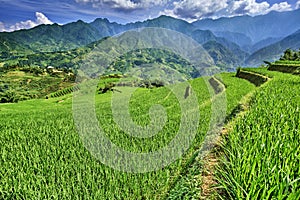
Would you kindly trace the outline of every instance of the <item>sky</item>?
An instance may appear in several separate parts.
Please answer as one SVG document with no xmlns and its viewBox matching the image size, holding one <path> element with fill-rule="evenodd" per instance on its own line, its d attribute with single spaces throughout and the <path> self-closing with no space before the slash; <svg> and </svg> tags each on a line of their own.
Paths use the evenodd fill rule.
<svg viewBox="0 0 300 200">
<path fill-rule="evenodd" d="M 131 22 L 140 21 L 155 18 L 161 15 L 166 15 L 186 20 L 190 22 L 205 18 L 211 18 L 228 17 L 244 15 L 249 15 L 253 16 L 265 14 L 271 11 L 278 11 L 280 12 L 294 10 L 300 8 L 300 0 L 0 0 L 0 32 L 6 31 L 8 32 L 16 30 L 31 28 L 41 24 L 50 24 L 54 23 L 63 24 L 80 20 L 87 22 L 91 22 L 97 18 L 107 18 L 109 21 L 123 24 Z"/>
</svg>

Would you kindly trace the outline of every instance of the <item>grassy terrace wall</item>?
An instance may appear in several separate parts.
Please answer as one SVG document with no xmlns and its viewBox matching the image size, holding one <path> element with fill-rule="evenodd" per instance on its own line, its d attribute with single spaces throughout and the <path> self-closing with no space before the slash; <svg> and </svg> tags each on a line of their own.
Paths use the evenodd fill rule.
<svg viewBox="0 0 300 200">
<path fill-rule="evenodd" d="M 274 63 L 269 66 L 268 70 L 273 71 L 277 71 L 286 73 L 299 74 L 300 76 L 300 63 L 298 64 L 280 64 Z"/>
<path fill-rule="evenodd" d="M 245 79 L 257 86 L 259 86 L 266 82 L 268 79 L 267 77 L 259 74 L 247 71 L 242 70 L 238 70 L 236 76 L 240 78 Z"/>
<path fill-rule="evenodd" d="M 71 93 L 75 91 L 78 91 L 80 89 L 78 85 L 70 87 L 69 87 L 62 90 L 60 90 L 51 94 L 48 96 L 45 97 L 48 98 L 49 98 L 50 95 L 50 98 L 60 97 Z"/>
<path fill-rule="evenodd" d="M 214 90 L 215 94 L 218 94 L 222 92 L 224 88 L 223 87 L 223 86 L 220 81 L 219 81 L 215 78 L 213 77 L 209 79 L 209 82 L 212 87 Z"/>
</svg>

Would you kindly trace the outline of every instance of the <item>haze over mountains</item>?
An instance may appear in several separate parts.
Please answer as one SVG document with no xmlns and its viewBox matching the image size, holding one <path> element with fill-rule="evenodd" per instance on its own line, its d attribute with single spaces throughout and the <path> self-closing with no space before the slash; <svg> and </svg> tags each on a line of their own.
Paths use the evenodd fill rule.
<svg viewBox="0 0 300 200">
<path fill-rule="evenodd" d="M 271 61 L 278 58 L 287 48 L 300 49 L 300 10 L 285 12 L 272 12 L 266 15 L 252 17 L 250 16 L 242 16 L 229 18 L 209 19 L 200 20 L 193 23 L 189 23 L 183 20 L 177 19 L 167 16 L 161 16 L 155 19 L 147 20 L 142 22 L 130 23 L 124 25 L 110 22 L 106 19 L 99 18 L 90 23 L 86 23 L 80 20 L 79 21 L 64 25 L 52 24 L 54 25 L 41 25 L 31 29 L 12 32 L 10 33 L 0 33 L 0 51 L 2 60 L 10 56 L 18 56 L 22 51 L 22 54 L 28 54 L 40 52 L 59 51 L 64 51 L 87 45 L 100 39 L 107 36 L 112 36 L 123 32 L 132 29 L 147 27 L 159 27 L 174 30 L 185 34 L 191 37 L 203 46 L 214 60 L 216 65 L 231 70 L 238 66 L 256 66 L 262 64 L 264 60 Z"/>
</svg>

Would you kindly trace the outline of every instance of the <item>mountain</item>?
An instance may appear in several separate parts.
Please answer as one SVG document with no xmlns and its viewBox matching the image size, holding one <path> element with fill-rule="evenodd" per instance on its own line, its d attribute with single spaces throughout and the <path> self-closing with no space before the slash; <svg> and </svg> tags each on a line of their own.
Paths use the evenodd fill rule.
<svg viewBox="0 0 300 200">
<path fill-rule="evenodd" d="M 224 38 L 217 38 L 216 42 L 217 41 L 220 44 L 225 47 L 233 53 L 239 61 L 238 63 L 240 63 L 237 65 L 243 65 L 245 60 L 249 55 L 248 53 L 242 50 L 240 46 L 235 43 L 229 41 Z"/>
<path fill-rule="evenodd" d="M 283 39 L 284 38 L 275 38 L 271 37 L 260 41 L 253 45 L 250 52 L 253 53 L 265 47 L 275 43 Z"/>
<path fill-rule="evenodd" d="M 279 58 L 286 49 L 293 49 L 295 50 L 300 48 L 300 30 L 299 30 L 294 33 L 275 43 L 261 49 L 252 54 L 246 61 L 246 65 L 252 66 L 262 64 L 263 61 L 273 61 Z"/>
<path fill-rule="evenodd" d="M 251 38 L 244 34 L 240 33 L 225 31 L 224 32 L 220 31 L 215 31 L 214 34 L 218 37 L 220 37 L 224 38 L 229 41 L 239 45 L 244 51 L 248 52 L 251 48 L 253 42 Z"/>
<path fill-rule="evenodd" d="M 163 15 L 159 17 L 154 19 L 150 19 L 143 22 L 130 23 L 126 26 L 130 29 L 140 28 L 147 27 L 157 27 L 164 28 L 176 31 L 189 35 L 195 28 L 189 23 L 183 20 L 174 18 L 169 16 L 168 16 Z"/>
<path fill-rule="evenodd" d="M 91 26 L 99 32 L 98 38 L 99 37 L 103 37 L 112 36 L 118 34 L 127 30 L 129 29 L 124 25 L 122 25 L 114 22 L 110 23 L 108 19 L 104 18 L 99 18 L 90 23 Z"/>
<path fill-rule="evenodd" d="M 214 41 L 228 49 L 232 53 L 237 54 L 240 59 L 239 63 L 244 62 L 245 53 L 238 45 L 224 38 L 217 37 L 210 30 L 199 30 L 191 24 L 186 21 L 163 15 L 157 18 L 148 20 L 141 22 L 131 23 L 124 25 L 110 22 L 106 19 L 102 19 L 100 18 L 90 23 L 86 23 L 80 20 L 76 22 L 70 23 L 62 26 L 57 24 L 49 25 L 41 25 L 32 29 L 17 31 L 10 33 L 0 33 L 0 47 L 3 46 L 0 51 L 1 55 L 0 58 L 13 58 L 17 56 L 24 56 L 24 54 L 28 54 L 46 52 L 65 51 L 84 46 L 92 42 L 99 40 L 104 37 L 116 35 L 129 30 L 147 27 L 156 27 L 169 29 L 188 35 L 201 44 L 204 44 L 210 41 Z M 228 65 L 236 62 L 229 62 Z"/>
<path fill-rule="evenodd" d="M 23 30 L 7 33 L 9 32 L 0 32 L 0 43 L 5 46 L 4 43 L 13 45 L 17 43 L 21 46 L 25 46 L 35 52 L 46 51 L 54 51 L 67 50 L 81 46 L 83 46 L 107 36 L 112 36 L 129 30 L 147 27 L 159 27 L 177 31 L 189 35 L 196 29 L 191 24 L 185 21 L 166 16 L 160 16 L 160 17 L 142 22 L 131 23 L 124 25 L 110 22 L 106 19 L 99 18 L 90 23 L 86 23 L 80 20 L 64 25 L 53 24 L 51 25 L 40 25 L 34 28 L 27 30 Z"/>
<path fill-rule="evenodd" d="M 220 44 L 215 41 L 211 41 L 204 44 L 203 47 L 208 53 L 212 58 L 217 66 L 226 71 L 233 71 L 235 68 L 231 66 L 236 66 L 240 65 L 240 61 L 238 57 L 232 52 L 227 48 Z"/>
<path fill-rule="evenodd" d="M 249 16 L 241 16 L 226 18 L 225 17 L 217 19 L 205 19 L 194 22 L 193 25 L 200 29 L 209 30 L 213 32 L 228 32 L 239 33 L 244 35 L 250 38 L 254 44 L 260 41 L 271 37 L 280 38 L 285 37 L 291 34 L 296 31 L 300 28 L 300 9 L 292 11 L 284 12 L 277 12 L 273 11 L 267 14 L 253 17 Z M 243 40 L 238 41 L 234 41 L 238 44 L 242 44 Z"/>
<path fill-rule="evenodd" d="M 86 23 L 80 20 L 79 21 L 63 25 L 54 24 L 50 25 L 41 25 L 28 30 L 22 30 L 9 33 L 0 33 L 0 60 L 7 60 L 25 56 L 30 54 L 34 54 L 46 52 L 70 51 L 76 48 L 85 46 L 106 37 L 113 36 L 134 29 L 138 29 L 146 27 L 154 27 L 170 29 L 184 34 L 192 38 L 200 44 L 205 45 L 205 49 L 212 55 L 220 55 L 220 51 L 229 55 L 213 56 L 215 62 L 222 67 L 227 64 L 228 68 L 235 67 L 246 64 L 250 64 L 262 62 L 262 59 L 271 59 L 276 58 L 281 52 L 292 45 L 286 45 L 278 42 L 292 34 L 300 28 L 300 10 L 285 12 L 271 12 L 266 15 L 257 16 L 253 17 L 249 16 L 241 16 L 228 18 L 210 19 L 205 19 L 190 23 L 186 21 L 163 15 L 157 18 L 139 22 L 124 24 L 113 23 L 106 19 L 99 18 L 90 23 Z M 276 52 L 272 53 L 268 46 L 275 45 L 270 48 L 276 48 Z M 297 40 L 292 47 L 299 48 Z"/>
<path fill-rule="evenodd" d="M 180 62 L 180 57 L 190 62 L 196 71 L 202 74 L 208 73 L 212 66 L 214 67 L 214 62 L 205 49 L 204 49 L 195 41 L 184 35 L 173 33 L 175 32 L 168 29 L 143 29 L 141 30 L 134 30 L 128 31 L 115 37 L 110 37 L 103 41 L 93 49 L 93 51 L 85 55 L 81 65 L 85 73 L 91 76 L 95 76 L 106 73 L 107 67 L 123 56 L 126 56 L 120 60 L 124 65 L 118 66 L 118 64 L 111 68 L 123 73 L 132 67 L 131 65 L 133 62 L 135 66 L 141 66 L 140 69 L 143 69 L 142 65 L 152 63 L 165 64 L 169 61 L 175 65 L 185 62 Z M 172 52 L 178 55 L 178 63 L 170 58 L 171 53 L 165 53 L 168 52 Z M 142 49 L 158 49 L 154 52 L 146 52 L 142 53 Z M 196 77 L 195 73 L 191 72 L 191 76 Z M 128 58 L 128 53 L 134 57 L 132 58 Z M 127 66 L 125 60 L 131 61 L 127 64 L 131 66 Z M 164 53 L 166 57 L 161 57 Z M 183 64 L 187 67 L 189 65 Z M 157 56 L 151 56 L 157 54 Z M 124 70 L 120 68 L 125 68 Z"/>
<path fill-rule="evenodd" d="M 24 44 L 22 45 L 16 41 L 10 39 L 2 35 L 0 35 L 0 59 L 7 59 L 11 57 L 23 55 L 30 54 L 34 53 L 34 51 L 30 50 L 30 48 L 29 46 Z"/>
<path fill-rule="evenodd" d="M 199 29 L 194 31 L 190 33 L 189 33 L 193 39 L 197 41 L 198 43 L 203 44 L 209 41 L 215 41 L 217 38 L 216 37 L 211 31 L 207 30 L 199 30 Z"/>
<path fill-rule="evenodd" d="M 79 20 L 79 21 L 68 24 L 61 26 L 57 24 L 49 25 L 40 25 L 31 29 L 27 30 L 23 30 L 17 31 L 10 33 L 0 33 L 0 41 L 3 45 L 4 42 L 13 43 L 18 43 L 19 45 L 26 46 L 30 49 L 35 52 L 48 51 L 55 51 L 68 50 L 79 46 L 83 46 L 88 44 L 101 38 L 101 34 L 94 28 L 89 24 Z"/>
</svg>

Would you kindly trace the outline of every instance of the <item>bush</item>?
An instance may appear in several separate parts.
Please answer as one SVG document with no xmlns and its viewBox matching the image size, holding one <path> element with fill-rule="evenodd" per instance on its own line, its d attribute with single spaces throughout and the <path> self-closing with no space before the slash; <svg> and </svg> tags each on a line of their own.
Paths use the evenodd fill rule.
<svg viewBox="0 0 300 200">
<path fill-rule="evenodd" d="M 16 103 L 20 100 L 21 100 L 20 96 L 16 94 L 17 93 L 13 90 L 6 90 L 5 92 L 1 92 L 0 95 L 0 102 L 3 103 Z"/>
</svg>

